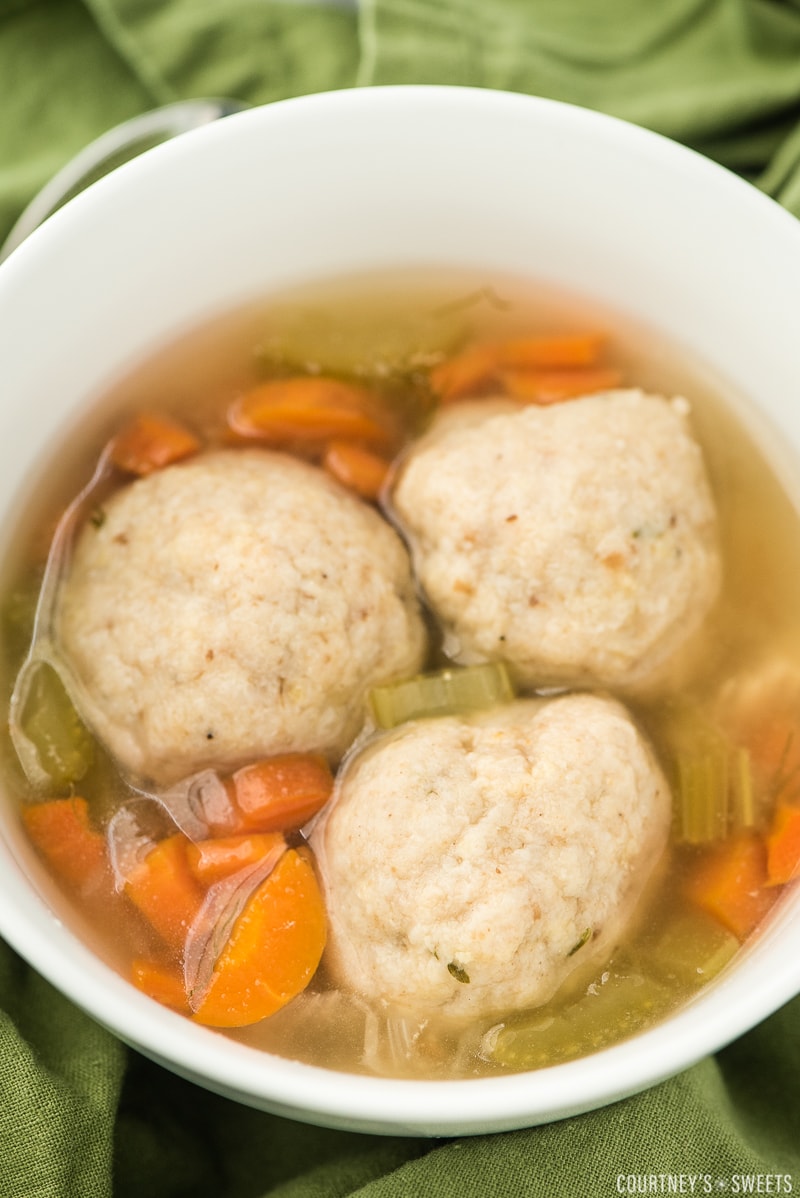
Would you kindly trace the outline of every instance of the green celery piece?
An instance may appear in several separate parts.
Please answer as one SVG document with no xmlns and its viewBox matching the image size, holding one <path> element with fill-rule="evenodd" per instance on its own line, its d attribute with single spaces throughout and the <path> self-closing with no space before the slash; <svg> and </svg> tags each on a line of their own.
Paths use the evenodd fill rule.
<svg viewBox="0 0 800 1198">
<path fill-rule="evenodd" d="M 642 949 L 647 969 L 666 981 L 675 981 L 695 987 L 702 986 L 718 974 L 729 962 L 740 947 L 737 938 L 721 925 L 700 911 L 686 910 L 672 916 L 665 925 Z"/>
<path fill-rule="evenodd" d="M 581 1042 L 579 1034 L 562 1015 L 544 1015 L 540 1013 L 537 1018 L 529 1017 L 527 1021 L 503 1024 L 490 1031 L 484 1039 L 483 1054 L 496 1064 L 515 1070 L 529 1070 L 543 1068 L 571 1060 L 585 1054 L 587 1050 Z"/>
<path fill-rule="evenodd" d="M 725 837 L 729 832 L 755 826 L 759 818 L 748 750 L 738 746 L 695 705 L 690 703 L 675 708 L 667 719 L 663 731 L 667 756 L 671 763 L 675 793 L 675 829 L 678 842 L 693 845 L 707 844 Z"/>
<path fill-rule="evenodd" d="M 38 661 L 28 667 L 31 671 L 19 721 L 21 732 L 35 748 L 40 767 L 49 778 L 55 788 L 64 789 L 83 778 L 91 766 L 94 758 L 94 742 L 79 716 L 56 669 L 47 662 Z"/>
<path fill-rule="evenodd" d="M 514 699 L 514 691 L 506 667 L 501 663 L 489 663 L 471 667 L 445 669 L 431 674 L 421 675 L 390 685 L 374 688 L 370 694 L 370 705 L 377 724 L 384 729 L 390 729 L 410 720 L 477 711 L 506 703 Z"/>
<path fill-rule="evenodd" d="M 540 1068 L 564 1062 L 606 1048 L 647 1028 L 674 1006 L 676 999 L 675 989 L 659 979 L 647 976 L 636 967 L 621 964 L 610 968 L 578 1001 L 561 1010 L 543 1008 L 523 1018 L 509 1022 L 490 1032 L 486 1041 L 485 1052 L 495 1063 L 518 1070 Z"/>
<path fill-rule="evenodd" d="M 420 313 L 411 318 L 377 304 L 361 302 L 340 305 L 334 317 L 328 311 L 305 308 L 289 308 L 272 314 L 272 328 L 256 351 L 257 362 L 268 372 L 277 369 L 300 371 L 315 370 L 327 373 L 380 380 L 426 368 L 457 348 L 465 336 L 464 317 L 451 311 Z"/>
<path fill-rule="evenodd" d="M 758 821 L 758 810 L 755 796 L 750 753 L 747 749 L 740 747 L 734 751 L 732 761 L 731 794 L 734 824 L 735 829 L 756 827 Z"/>
<path fill-rule="evenodd" d="M 3 598 L 2 607 L 3 646 L 7 662 L 17 669 L 27 652 L 32 638 L 37 603 L 41 586 L 41 571 L 37 571 L 22 581 Z"/>
</svg>

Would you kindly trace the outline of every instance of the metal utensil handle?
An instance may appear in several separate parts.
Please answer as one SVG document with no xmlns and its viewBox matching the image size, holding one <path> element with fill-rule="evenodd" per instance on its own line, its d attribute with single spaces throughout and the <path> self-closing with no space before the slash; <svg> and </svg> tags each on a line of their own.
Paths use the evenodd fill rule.
<svg viewBox="0 0 800 1198">
<path fill-rule="evenodd" d="M 0 249 L 0 262 L 6 257 L 45 219 L 75 195 L 112 170 L 141 153 L 178 135 L 244 109 L 247 105 L 227 99 L 206 98 L 177 102 L 142 114 L 110 129 L 88 145 L 66 164 L 37 194 L 20 216 Z"/>
</svg>

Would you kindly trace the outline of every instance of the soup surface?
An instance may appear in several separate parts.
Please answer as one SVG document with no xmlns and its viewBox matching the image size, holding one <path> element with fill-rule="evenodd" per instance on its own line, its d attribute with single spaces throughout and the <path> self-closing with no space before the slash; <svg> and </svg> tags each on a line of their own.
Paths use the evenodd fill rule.
<svg viewBox="0 0 800 1198">
<path fill-rule="evenodd" d="M 796 511 L 735 414 L 736 400 L 679 351 L 624 317 L 529 282 L 433 272 L 323 283 L 226 315 L 161 351 L 88 407 L 56 464 L 47 462 L 4 571 L 4 677 L 10 716 L 3 756 L 4 784 L 53 883 L 49 895 L 99 954 L 153 998 L 263 1050 L 337 1069 L 394 1076 L 471 1077 L 546 1066 L 603 1048 L 640 1031 L 692 997 L 724 969 L 800 871 L 800 530 Z M 326 916 L 311 844 L 335 802 L 342 768 L 415 721 L 499 711 L 515 697 L 550 697 L 574 686 L 522 677 L 500 652 L 454 663 L 454 631 L 421 601 L 426 649 L 415 631 L 413 592 L 405 596 L 404 624 L 387 624 L 385 647 L 407 637 L 407 656 L 373 671 L 352 720 L 327 743 L 293 744 L 261 762 L 225 757 L 211 726 L 201 734 L 209 743 L 170 773 L 169 760 L 139 765 L 102 726 L 60 644 L 61 610 L 82 529 L 114 528 L 116 494 L 132 481 L 220 451 L 246 454 L 262 446 L 319 467 L 377 520 L 395 527 L 394 482 L 440 409 L 501 397 L 507 406 L 548 408 L 623 388 L 686 398 L 692 430 L 702 449 L 718 519 L 723 578 L 719 597 L 695 634 L 642 684 L 575 684 L 621 701 L 652 747 L 672 793 L 669 847 L 657 854 L 620 934 L 597 958 L 594 925 L 572 938 L 562 984 L 544 1004 L 469 1017 L 367 996 L 338 982 L 323 952 Z M 171 537 L 167 499 L 153 517 L 153 540 Z M 455 986 L 470 987 L 469 967 L 454 958 L 444 963 Z M 326 715 L 333 704 L 329 693 L 316 698 Z M 175 608 L 175 627 L 192 614 Z"/>
</svg>

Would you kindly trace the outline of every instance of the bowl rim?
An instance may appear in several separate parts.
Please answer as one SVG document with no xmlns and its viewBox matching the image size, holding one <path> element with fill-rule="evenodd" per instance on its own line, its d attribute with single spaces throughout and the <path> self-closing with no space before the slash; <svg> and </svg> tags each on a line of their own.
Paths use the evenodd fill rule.
<svg viewBox="0 0 800 1198">
<path fill-rule="evenodd" d="M 0 839 L 0 853 L 17 872 L 0 884 L 6 900 L 0 904 L 0 932 L 22 957 L 66 996 L 121 1039 L 173 1071 L 228 1096 L 289 1117 L 352 1130 L 414 1135 L 478 1134 L 529 1126 L 594 1109 L 654 1085 L 713 1053 L 766 1018 L 800 991 L 800 958 L 788 957 L 771 976 L 737 987 L 735 970 L 726 985 L 737 1000 L 721 1007 L 715 1000 L 716 984 L 656 1027 L 599 1053 L 534 1072 L 461 1080 L 405 1080 L 348 1074 L 278 1058 L 198 1026 L 148 1000 L 65 929 L 32 886 L 12 849 Z M 682 179 L 725 191 L 731 203 L 781 241 L 794 240 L 800 262 L 800 223 L 773 200 L 711 160 L 663 136 L 609 115 L 562 102 L 518 93 L 469 87 L 407 84 L 326 92 L 283 100 L 244 111 L 155 148 L 97 182 L 58 211 L 0 266 L 0 292 L 70 235 L 71 226 L 126 188 L 128 180 L 158 175 L 162 159 L 190 154 L 249 127 L 260 129 L 284 121 L 346 118 L 366 106 L 389 113 L 401 106 L 423 114 L 431 104 L 448 107 L 463 120 L 472 112 L 525 113 L 559 126 L 567 134 L 575 124 L 636 154 L 643 154 Z M 788 904 L 799 908 L 800 893 Z"/>
</svg>

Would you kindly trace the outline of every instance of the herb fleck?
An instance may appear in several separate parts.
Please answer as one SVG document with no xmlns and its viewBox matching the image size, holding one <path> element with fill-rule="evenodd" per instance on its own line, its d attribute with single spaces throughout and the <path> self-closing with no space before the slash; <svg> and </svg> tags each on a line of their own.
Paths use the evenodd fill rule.
<svg viewBox="0 0 800 1198">
<path fill-rule="evenodd" d="M 592 927 L 587 927 L 582 934 L 580 938 L 567 954 L 567 957 L 570 957 L 580 950 L 589 940 L 592 935 Z"/>
<path fill-rule="evenodd" d="M 101 507 L 95 507 L 92 511 L 89 518 L 93 527 L 100 529 L 105 523 L 107 516 L 105 510 Z"/>
<path fill-rule="evenodd" d="M 451 961 L 447 967 L 448 971 L 455 980 L 463 984 L 469 984 L 470 980 L 468 973 L 464 968 L 455 961 Z"/>
</svg>

